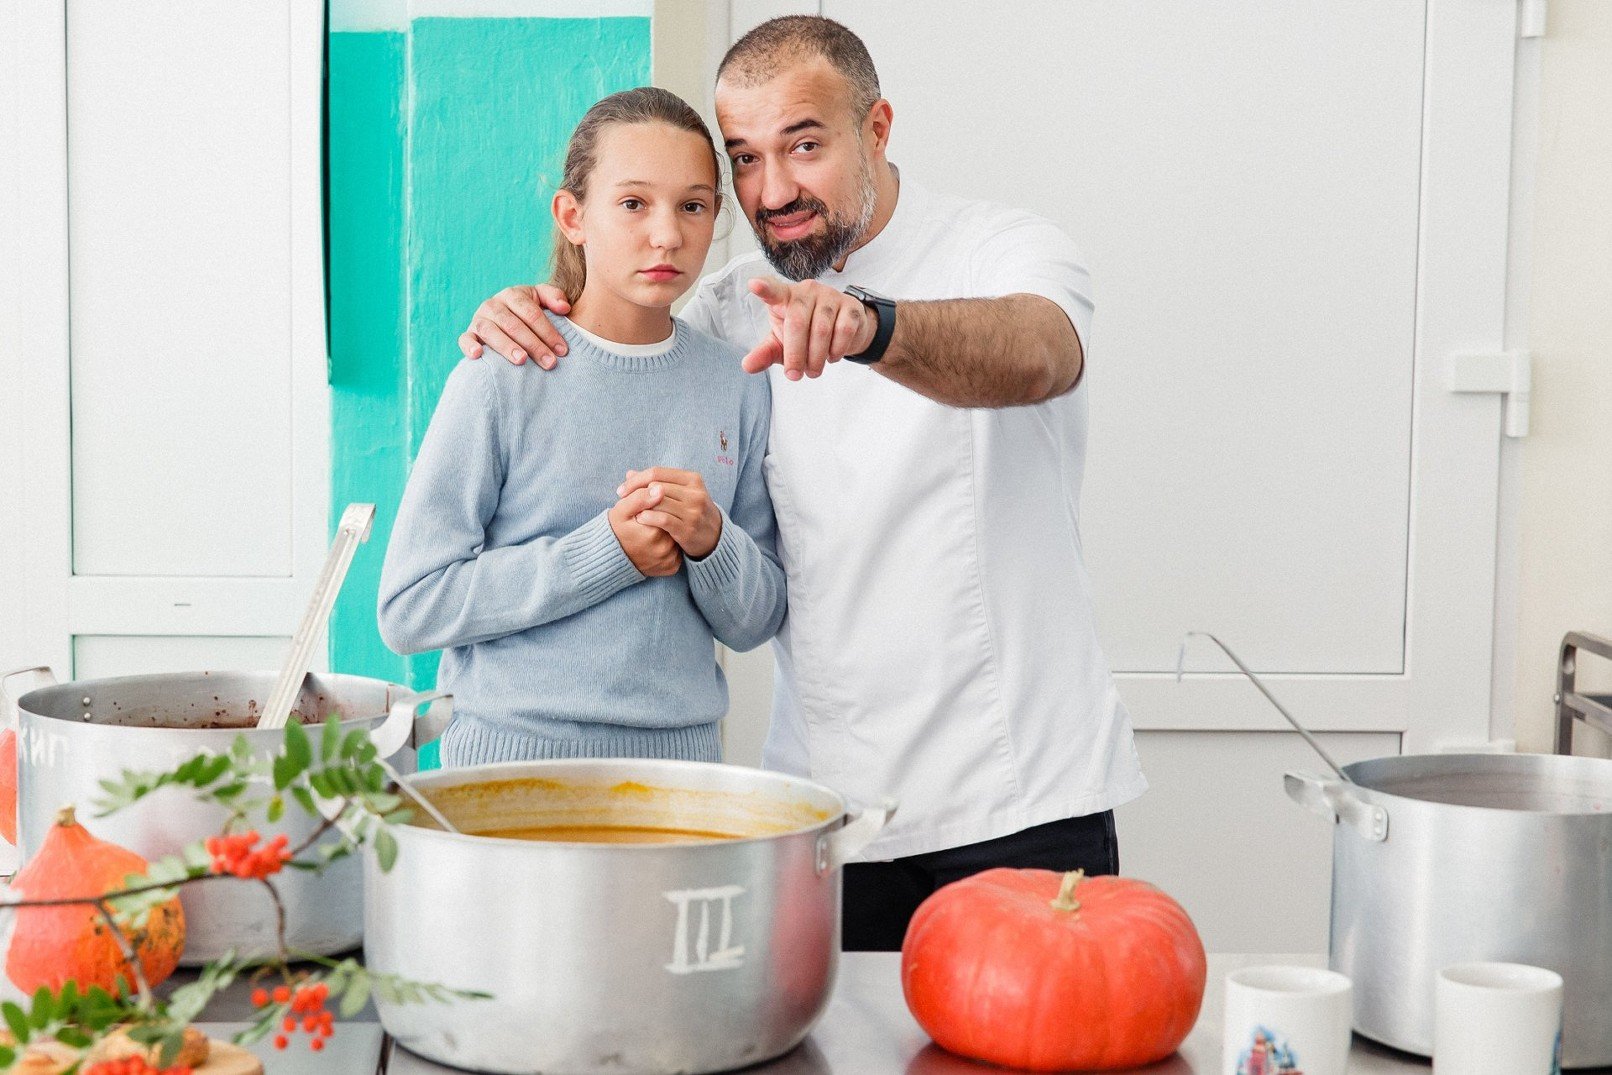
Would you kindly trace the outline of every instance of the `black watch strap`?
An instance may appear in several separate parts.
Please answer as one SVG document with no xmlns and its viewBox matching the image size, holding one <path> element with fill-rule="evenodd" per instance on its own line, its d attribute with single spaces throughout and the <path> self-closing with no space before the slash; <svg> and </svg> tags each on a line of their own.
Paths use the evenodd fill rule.
<svg viewBox="0 0 1612 1075">
<path fill-rule="evenodd" d="M 845 359 L 863 364 L 871 364 L 881 360 L 895 332 L 896 304 L 894 300 L 856 285 L 850 285 L 845 292 L 860 301 L 874 312 L 877 322 L 874 338 L 868 348 L 857 354 L 846 355 Z"/>
</svg>

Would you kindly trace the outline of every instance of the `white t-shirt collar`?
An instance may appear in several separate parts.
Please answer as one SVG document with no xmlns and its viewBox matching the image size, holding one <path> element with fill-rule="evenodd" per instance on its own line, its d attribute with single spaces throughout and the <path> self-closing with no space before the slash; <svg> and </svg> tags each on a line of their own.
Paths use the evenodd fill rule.
<svg viewBox="0 0 1612 1075">
<path fill-rule="evenodd" d="M 645 344 L 628 344 L 606 339 L 591 332 L 572 320 L 570 324 L 575 331 L 591 344 L 603 351 L 627 357 L 651 357 L 664 354 L 673 348 L 676 338 L 676 328 L 674 324 L 672 333 L 663 340 Z"/>
</svg>

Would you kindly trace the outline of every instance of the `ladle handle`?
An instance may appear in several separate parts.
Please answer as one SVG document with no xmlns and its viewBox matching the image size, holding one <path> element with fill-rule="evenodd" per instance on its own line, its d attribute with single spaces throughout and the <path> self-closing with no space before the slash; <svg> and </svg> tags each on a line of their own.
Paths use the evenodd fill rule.
<svg viewBox="0 0 1612 1075">
<path fill-rule="evenodd" d="M 1284 775 L 1284 788 L 1289 798 L 1316 813 L 1347 825 L 1369 840 L 1378 843 L 1387 839 L 1389 819 L 1386 809 L 1359 798 L 1356 786 L 1307 772 L 1289 772 Z"/>
<path fill-rule="evenodd" d="M 1252 671 L 1216 636 L 1207 632 L 1189 631 L 1183 638 L 1178 654 L 1177 671 L 1177 681 L 1183 676 L 1187 639 L 1196 636 L 1206 638 L 1215 643 L 1237 667 L 1256 687 L 1343 782 L 1349 784 L 1354 783 L 1316 739 L 1274 696 L 1265 686 L 1258 676 Z"/>
<path fill-rule="evenodd" d="M 311 666 L 315 647 L 325 628 L 358 545 L 370 537 L 375 511 L 375 504 L 349 504 L 342 514 L 333 543 L 316 584 L 312 600 L 292 640 L 290 652 L 258 723 L 259 728 L 282 728 L 289 719 L 296 697 Z"/>
<path fill-rule="evenodd" d="M 35 666 L 15 670 L 0 674 L 0 730 L 17 728 L 20 723 L 18 705 L 20 698 L 27 690 L 13 692 L 11 685 L 14 680 L 27 676 L 32 677 L 33 681 L 32 688 L 37 689 L 42 686 L 52 686 L 58 683 L 52 669 L 47 666 Z"/>
</svg>

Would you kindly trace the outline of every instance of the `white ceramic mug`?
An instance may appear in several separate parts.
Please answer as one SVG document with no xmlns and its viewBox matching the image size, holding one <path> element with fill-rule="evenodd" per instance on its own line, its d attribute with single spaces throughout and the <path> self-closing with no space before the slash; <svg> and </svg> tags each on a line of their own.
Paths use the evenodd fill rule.
<svg viewBox="0 0 1612 1075">
<path fill-rule="evenodd" d="M 1305 1075 L 1345 1075 L 1351 1041 L 1352 1013 L 1352 985 L 1345 975 L 1319 968 L 1291 966 L 1258 966 L 1232 971 L 1225 979 L 1222 1075 L 1272 1075 L 1300 1071 Z"/>
<path fill-rule="evenodd" d="M 1563 1021 L 1563 981 L 1560 975 L 1547 969 L 1512 963 L 1476 962 L 1446 967 L 1437 975 L 1435 1005 L 1434 1071 L 1441 1075 L 1556 1075 L 1560 1074 L 1561 1032 Z"/>
</svg>

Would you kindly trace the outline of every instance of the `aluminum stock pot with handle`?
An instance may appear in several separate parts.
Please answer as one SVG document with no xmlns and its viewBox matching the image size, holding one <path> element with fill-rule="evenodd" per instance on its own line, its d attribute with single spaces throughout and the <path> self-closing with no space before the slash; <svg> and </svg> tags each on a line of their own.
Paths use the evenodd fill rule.
<svg viewBox="0 0 1612 1075">
<path fill-rule="evenodd" d="M 892 803 L 859 811 L 823 785 L 778 773 L 698 762 L 613 759 L 510 762 L 429 773 L 408 781 L 461 832 L 447 832 L 424 819 L 394 828 L 398 853 L 390 871 L 382 871 L 374 853 L 365 854 L 365 957 L 370 970 L 492 994 L 491 999 L 399 1006 L 381 992 L 375 997 L 383 1026 L 406 1049 L 440 1062 L 477 1071 L 503 1073 L 708 1072 L 755 1064 L 783 1053 L 801 1041 L 826 1006 L 839 962 L 842 864 L 872 841 L 894 810 Z M 687 842 L 614 842 L 605 829 L 688 836 Z"/>
<path fill-rule="evenodd" d="M 218 832 L 227 814 L 219 807 L 198 802 L 186 789 L 167 787 L 108 817 L 94 818 L 90 806 L 105 793 L 98 783 L 128 770 L 165 770 L 201 751 L 225 753 L 242 734 L 258 755 L 269 756 L 283 743 L 284 730 L 256 728 L 257 718 L 277 679 L 276 672 L 192 672 L 95 679 L 57 684 L 48 669 L 38 668 L 0 676 L 0 689 L 18 708 L 18 837 L 23 861 L 39 846 L 61 806 L 76 804 L 80 821 L 98 836 L 154 860 Z M 315 674 L 305 678 L 292 710 L 297 720 L 317 724 L 334 715 L 347 727 L 368 729 L 380 752 L 402 771 L 414 770 L 413 740 L 431 738 L 446 718 L 446 695 L 414 693 L 402 686 L 367 677 Z M 196 966 L 233 951 L 242 956 L 269 955 L 276 947 L 276 913 L 268 894 L 254 882 L 223 879 L 181 890 L 188 934 L 182 962 Z M 324 956 L 356 947 L 362 934 L 362 868 L 356 859 L 339 860 L 320 875 L 286 870 L 275 882 L 285 906 L 288 948 Z M 297 845 L 313 832 L 318 822 L 291 807 L 278 827 Z M 420 721 L 422 728 L 416 737 L 418 709 L 441 699 Z"/>
<path fill-rule="evenodd" d="M 1290 772 L 1284 779 L 1289 797 L 1338 822 L 1334 830 L 1330 964 L 1355 982 L 1355 1030 L 1382 1043 L 1425 1056 L 1432 1055 L 1436 974 L 1449 965 L 1477 960 L 1535 964 L 1561 973 L 1565 984 L 1564 1067 L 1612 1066 L 1612 929 L 1612 760 L 1553 755 L 1477 754 L 1384 757 L 1343 766 L 1353 785 L 1332 777 Z"/>
</svg>

